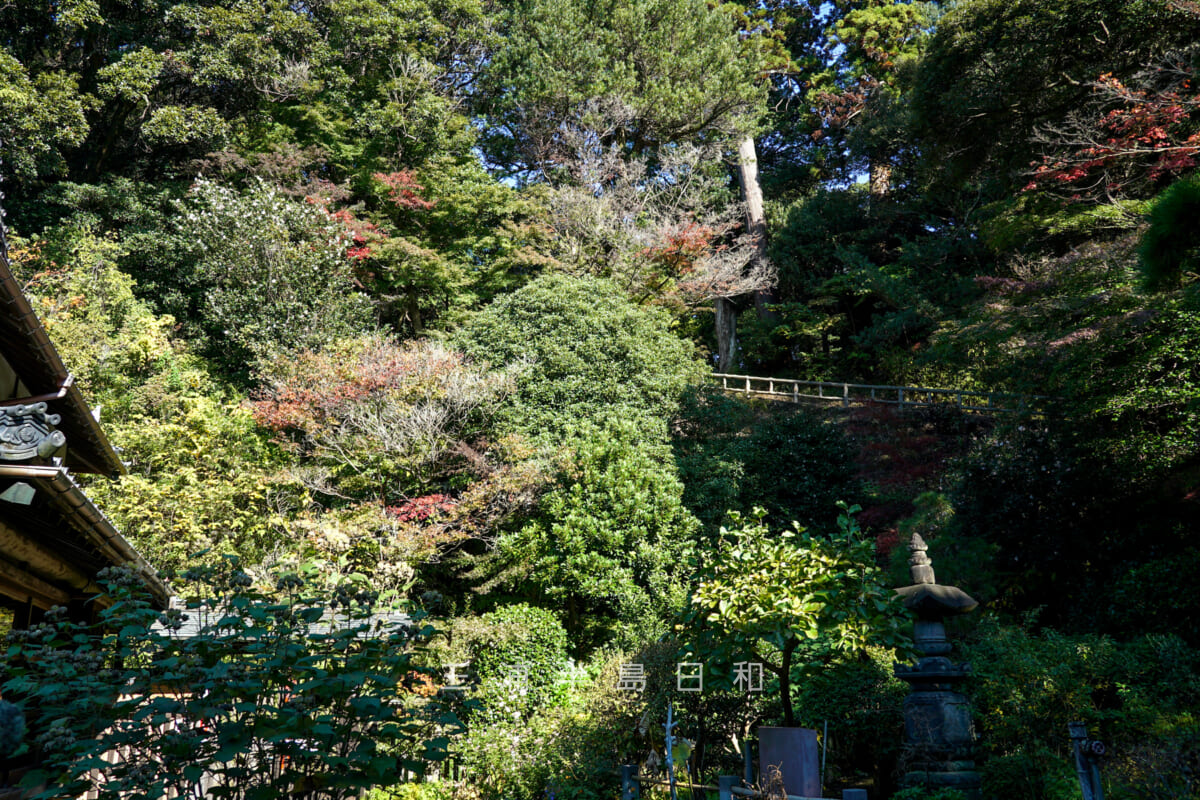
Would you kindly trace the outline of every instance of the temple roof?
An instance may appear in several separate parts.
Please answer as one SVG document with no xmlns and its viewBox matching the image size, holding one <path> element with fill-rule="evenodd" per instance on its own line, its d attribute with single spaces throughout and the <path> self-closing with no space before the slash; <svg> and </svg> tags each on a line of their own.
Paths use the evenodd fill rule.
<svg viewBox="0 0 1200 800">
<path fill-rule="evenodd" d="M 125 474 L 125 468 L 69 373 L 4 258 L 0 257 L 0 362 L 14 373 L 17 380 L 11 387 L 0 387 L 0 404 L 47 402 L 50 411 L 62 417 L 58 429 L 67 437 L 66 465 L 75 471 L 111 475 Z"/>
<path fill-rule="evenodd" d="M 68 469 L 113 476 L 125 473 L 124 467 L 59 356 L 10 269 L 2 241 L 3 227 L 0 219 L 0 597 L 44 610 L 53 605 L 69 605 L 103 593 L 95 578 L 107 566 L 131 565 L 140 575 L 159 606 L 165 607 L 170 595 L 157 573 L 93 504 L 68 473 Z"/>
</svg>

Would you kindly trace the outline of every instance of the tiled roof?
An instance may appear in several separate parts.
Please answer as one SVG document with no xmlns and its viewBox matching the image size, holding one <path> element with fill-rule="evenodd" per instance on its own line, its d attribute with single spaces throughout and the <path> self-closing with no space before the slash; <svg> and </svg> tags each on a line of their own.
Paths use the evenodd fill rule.
<svg viewBox="0 0 1200 800">
<path fill-rule="evenodd" d="M 125 473 L 125 468 L 70 375 L 10 269 L 6 259 L 0 254 L 0 354 L 14 370 L 31 397 L 47 400 L 51 411 L 62 417 L 58 427 L 67 437 L 67 465 L 75 471 L 115 475 Z"/>
</svg>

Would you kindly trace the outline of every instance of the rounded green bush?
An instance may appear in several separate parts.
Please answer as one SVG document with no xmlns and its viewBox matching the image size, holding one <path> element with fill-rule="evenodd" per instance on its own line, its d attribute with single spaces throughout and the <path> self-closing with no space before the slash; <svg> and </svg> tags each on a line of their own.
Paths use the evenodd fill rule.
<svg viewBox="0 0 1200 800">
<path fill-rule="evenodd" d="M 556 607 L 570 636 L 573 654 L 581 655 L 606 644 L 628 647 L 660 635 L 663 623 L 685 599 L 681 569 L 688 543 L 697 528 L 695 519 L 682 502 L 683 489 L 667 447 L 633 421 L 616 418 L 599 425 L 586 421 L 562 441 L 569 454 L 563 458 L 553 486 L 539 498 L 537 510 L 520 529 L 501 536 L 496 552 L 519 579 L 514 589 Z"/>
<path fill-rule="evenodd" d="M 533 281 L 518 291 L 500 298 L 474 316 L 455 336 L 455 344 L 471 357 L 497 367 L 513 365 L 518 371 L 517 387 L 500 415 L 501 426 L 518 433 L 553 437 L 580 419 L 602 419 L 617 415 L 649 419 L 670 417 L 677 409 L 684 390 L 698 382 L 707 367 L 697 357 L 694 345 L 671 332 L 671 318 L 661 310 L 633 305 L 616 285 L 607 280 L 548 274 Z"/>
<path fill-rule="evenodd" d="M 504 606 L 482 616 L 481 621 L 489 628 L 490 639 L 476 641 L 472 658 L 472 667 L 482 683 L 497 685 L 516 679 L 513 670 L 528 668 L 526 686 L 531 705 L 538 705 L 553 686 L 567 659 L 567 634 L 556 615 L 551 611 L 522 603 Z"/>
</svg>

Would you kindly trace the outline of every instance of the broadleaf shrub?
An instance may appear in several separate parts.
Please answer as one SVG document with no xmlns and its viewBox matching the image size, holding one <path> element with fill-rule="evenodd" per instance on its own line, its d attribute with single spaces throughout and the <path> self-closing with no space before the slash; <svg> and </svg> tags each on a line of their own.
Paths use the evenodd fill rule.
<svg viewBox="0 0 1200 800">
<path fill-rule="evenodd" d="M 498 582 L 527 597 L 543 598 L 555 604 L 571 637 L 572 649 L 579 655 L 605 643 L 628 647 L 663 633 L 666 620 L 684 600 L 682 565 L 698 524 L 682 502 L 683 490 L 661 433 L 648 432 L 646 424 L 619 418 L 596 424 L 588 421 L 578 426 L 564 442 L 553 486 L 539 497 L 537 508 L 520 528 L 500 537 L 494 561 L 504 570 Z"/>
<path fill-rule="evenodd" d="M 326 595 L 310 591 L 300 575 L 281 575 L 272 594 L 252 588 L 250 578 L 230 559 L 222 564 L 193 569 L 184 575 L 189 608 L 160 614 L 149 602 L 136 575 L 124 569 L 107 569 L 100 578 L 113 604 L 99 611 L 95 625 L 71 622 L 61 611 L 49 614 L 43 624 L 9 634 L 6 697 L 21 703 L 29 720 L 29 740 L 40 749 L 41 765 L 24 779 L 34 798 L 53 798 L 91 793 L 102 800 L 191 796 L 264 799 L 288 791 L 330 800 L 357 797 L 363 789 L 392 782 L 401 769 L 419 772 L 444 749 L 435 732 L 453 729 L 457 723 L 432 700 L 435 678 L 415 665 L 414 655 L 433 630 L 418 624 L 388 624 L 374 615 L 373 595 L 348 584 Z"/>
<path fill-rule="evenodd" d="M 566 631 L 553 612 L 522 603 L 503 606 L 482 616 L 480 620 L 488 629 L 488 639 L 474 642 L 472 664 L 479 681 L 504 691 L 523 677 L 529 706 L 536 707 L 545 701 L 566 664 L 568 643 Z"/>
<path fill-rule="evenodd" d="M 1115 798 L 1193 798 L 1200 787 L 1200 730 L 1194 710 L 1200 700 L 1200 682 L 1197 678 L 1200 653 L 1172 635 L 1149 635 L 1125 643 L 1093 634 L 1072 636 L 1048 629 L 1030 633 L 1037 620 L 1028 617 L 1022 627 L 1004 624 L 991 616 L 983 618 L 961 652 L 973 666 L 974 676 L 969 685 L 979 737 L 984 796 L 1057 800 L 1078 797 L 1079 788 L 1072 764 L 1066 726 L 1069 721 L 1084 720 L 1092 736 L 1106 741 L 1111 755 L 1103 769 L 1107 796 Z"/>
<path fill-rule="evenodd" d="M 319 206 L 292 201 L 259 180 L 244 193 L 204 180 L 197 181 L 187 202 L 181 206 L 181 229 L 197 246 L 195 269 L 206 291 L 204 315 L 216 359 L 234 373 L 243 373 L 248 363 L 254 367 L 285 353 L 319 348 L 338 339 L 371 330 L 374 326 L 373 312 L 367 298 L 356 290 L 346 250 L 351 241 L 345 227 Z"/>
</svg>

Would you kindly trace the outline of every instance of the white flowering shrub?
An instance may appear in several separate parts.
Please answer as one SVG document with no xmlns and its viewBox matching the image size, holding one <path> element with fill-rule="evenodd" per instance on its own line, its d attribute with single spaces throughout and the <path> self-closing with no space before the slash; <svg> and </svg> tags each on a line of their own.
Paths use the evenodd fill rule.
<svg viewBox="0 0 1200 800">
<path fill-rule="evenodd" d="M 181 209 L 181 229 L 197 247 L 196 273 L 206 287 L 205 306 L 217 357 L 236 370 L 254 369 L 286 352 L 320 348 L 344 336 L 367 332 L 374 327 L 370 300 L 355 289 L 351 266 L 345 255 L 350 236 L 343 225 L 319 205 L 292 201 L 260 180 L 244 192 L 199 178 Z"/>
</svg>

